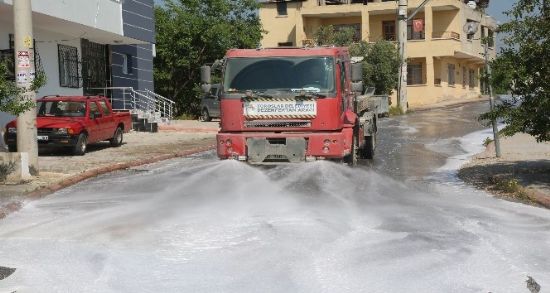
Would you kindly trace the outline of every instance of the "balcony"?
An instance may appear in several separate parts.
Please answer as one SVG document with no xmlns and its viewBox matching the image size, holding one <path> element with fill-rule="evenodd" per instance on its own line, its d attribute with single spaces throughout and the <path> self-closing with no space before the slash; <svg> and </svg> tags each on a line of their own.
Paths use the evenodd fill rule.
<svg viewBox="0 0 550 293">
<path fill-rule="evenodd" d="M 453 40 L 460 41 L 460 34 L 456 32 L 452 31 L 442 31 L 440 32 L 433 32 L 432 35 L 432 40 Z"/>
</svg>

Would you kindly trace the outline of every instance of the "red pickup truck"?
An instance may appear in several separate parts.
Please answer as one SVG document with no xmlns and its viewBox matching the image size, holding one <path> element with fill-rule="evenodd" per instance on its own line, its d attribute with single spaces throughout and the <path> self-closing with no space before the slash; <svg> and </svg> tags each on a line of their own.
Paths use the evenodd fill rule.
<svg viewBox="0 0 550 293">
<path fill-rule="evenodd" d="M 132 123 L 130 112 L 114 112 L 108 99 L 100 96 L 48 96 L 37 100 L 37 136 L 39 148 L 51 146 L 56 147 L 69 147 L 74 155 L 84 155 L 89 144 L 108 140 L 113 147 L 121 146 L 123 139 L 123 133 L 130 131 Z M 15 152 L 17 143 L 17 132 L 16 119 L 6 124 L 5 142 L 11 152 Z"/>
</svg>

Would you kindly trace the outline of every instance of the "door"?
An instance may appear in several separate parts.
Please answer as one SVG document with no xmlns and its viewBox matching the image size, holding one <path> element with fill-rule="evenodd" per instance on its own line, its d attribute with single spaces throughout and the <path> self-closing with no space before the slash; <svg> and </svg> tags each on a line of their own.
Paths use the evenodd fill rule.
<svg viewBox="0 0 550 293">
<path fill-rule="evenodd" d="M 102 114 L 99 107 L 95 101 L 88 101 L 89 109 L 89 116 L 88 116 L 90 120 L 88 126 L 88 142 L 91 143 L 97 142 L 101 140 L 102 132 L 101 128 Z"/>
<path fill-rule="evenodd" d="M 209 108 L 210 108 L 212 112 L 210 114 L 215 117 L 220 117 L 220 98 L 219 100 L 220 88 L 217 86 L 213 86 L 211 89 L 209 98 L 208 100 L 209 104 Z"/>
<path fill-rule="evenodd" d="M 83 91 L 84 95 L 104 95 L 105 93 L 104 88 L 109 86 L 109 74 L 108 57 L 107 59 L 108 51 L 107 46 L 89 41 L 85 39 L 81 39 L 82 63 L 82 73 Z"/>
<path fill-rule="evenodd" d="M 105 140 L 112 138 L 114 134 L 117 125 L 113 114 L 107 105 L 105 100 L 102 100 L 98 102 L 98 103 L 103 116 L 102 115 L 101 126 L 100 124 L 102 135 L 102 139 Z"/>
</svg>

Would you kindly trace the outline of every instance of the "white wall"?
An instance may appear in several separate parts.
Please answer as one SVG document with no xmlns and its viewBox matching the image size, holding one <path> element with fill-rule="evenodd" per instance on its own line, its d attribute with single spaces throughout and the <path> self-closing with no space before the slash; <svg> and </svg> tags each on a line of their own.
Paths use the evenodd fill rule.
<svg viewBox="0 0 550 293">
<path fill-rule="evenodd" d="M 43 88 L 39 89 L 37 96 L 52 95 L 83 95 L 83 88 L 75 88 L 59 87 L 59 73 L 58 50 L 58 44 L 60 44 L 75 47 L 78 49 L 78 55 L 81 59 L 81 52 L 80 39 L 76 38 L 72 38 L 62 35 L 50 32 L 35 30 L 35 37 L 37 41 L 36 46 L 42 62 L 43 67 L 47 77 L 47 83 Z"/>
<path fill-rule="evenodd" d="M 121 0 L 32 0 L 32 5 L 33 11 L 58 18 L 121 35 L 123 35 L 122 12 Z M 0 0 L 0 3 L 12 4 L 12 0 Z"/>
</svg>

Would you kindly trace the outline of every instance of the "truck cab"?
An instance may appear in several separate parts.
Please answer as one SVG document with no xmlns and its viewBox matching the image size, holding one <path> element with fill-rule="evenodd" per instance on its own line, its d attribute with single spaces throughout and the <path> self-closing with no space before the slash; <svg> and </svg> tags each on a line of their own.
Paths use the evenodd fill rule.
<svg viewBox="0 0 550 293">
<path fill-rule="evenodd" d="M 347 48 L 326 48 L 310 48 L 260 49 L 256 50 L 236 49 L 227 52 L 223 66 L 224 73 L 220 96 L 221 128 L 217 136 L 217 152 L 220 159 L 236 159 L 255 164 L 310 161 L 326 159 L 355 161 L 360 157 L 367 157 L 366 137 L 374 135 L 375 127 L 366 124 L 374 122 L 372 117 L 365 123 L 356 107 L 356 92 L 353 87 L 361 86 L 362 72 L 356 72 L 352 81 L 352 62 Z M 207 85 L 209 81 L 208 73 L 204 73 L 203 82 Z"/>
</svg>

